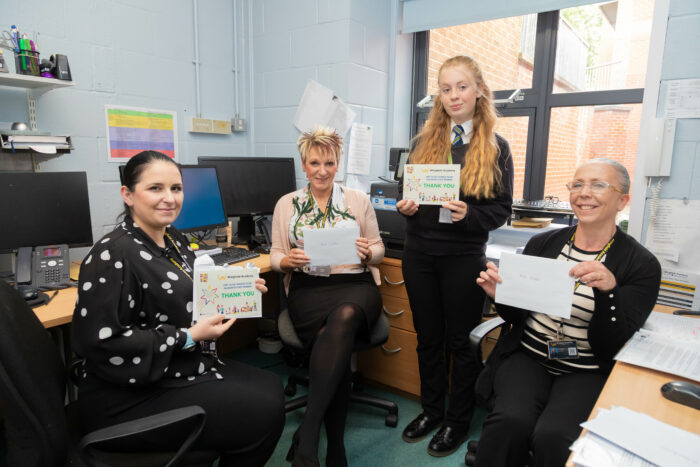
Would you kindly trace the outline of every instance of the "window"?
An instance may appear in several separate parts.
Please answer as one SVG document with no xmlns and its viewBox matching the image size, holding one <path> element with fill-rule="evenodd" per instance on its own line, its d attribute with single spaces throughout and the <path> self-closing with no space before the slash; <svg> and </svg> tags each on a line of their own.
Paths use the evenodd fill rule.
<svg viewBox="0 0 700 467">
<path fill-rule="evenodd" d="M 515 175 L 514 198 L 541 199 L 549 195 L 567 199 L 568 193 L 564 185 L 572 177 L 576 167 L 585 160 L 597 157 L 608 157 L 623 162 L 633 179 L 637 152 L 643 92 L 654 4 L 653 0 L 619 0 L 555 11 L 437 29 L 416 34 L 414 65 L 417 75 L 414 82 L 414 105 L 428 94 L 435 94 L 437 87 L 437 70 L 445 59 L 458 54 L 469 54 L 479 62 L 497 101 L 505 101 L 517 89 L 522 89 L 522 96 L 514 101 L 496 104 L 501 116 L 496 130 L 509 141 L 514 155 Z M 418 132 L 431 109 L 414 106 L 416 110 L 412 118 L 412 137 Z"/>
</svg>

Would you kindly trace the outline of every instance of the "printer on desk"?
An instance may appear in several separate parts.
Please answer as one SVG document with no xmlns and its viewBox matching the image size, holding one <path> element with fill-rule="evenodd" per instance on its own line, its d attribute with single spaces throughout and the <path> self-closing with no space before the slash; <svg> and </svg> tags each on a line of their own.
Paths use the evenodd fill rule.
<svg viewBox="0 0 700 467">
<path fill-rule="evenodd" d="M 398 197 L 398 183 L 385 183 L 379 182 L 371 184 L 370 191 L 371 203 L 375 211 L 378 223 L 381 238 L 383 239 L 385 246 L 385 256 L 389 257 L 398 258 L 402 258 L 406 225 L 406 219 L 396 209 L 396 205 Z"/>
</svg>

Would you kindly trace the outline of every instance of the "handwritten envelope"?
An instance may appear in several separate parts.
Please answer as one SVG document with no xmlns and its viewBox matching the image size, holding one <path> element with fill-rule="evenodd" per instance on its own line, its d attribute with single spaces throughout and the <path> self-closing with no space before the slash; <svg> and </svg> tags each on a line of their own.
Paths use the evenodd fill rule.
<svg viewBox="0 0 700 467">
<path fill-rule="evenodd" d="M 508 253 L 502 253 L 499 263 L 499 274 L 504 281 L 496 286 L 495 300 L 497 304 L 504 304 L 563 318 L 570 318 L 575 279 L 567 275 L 575 263 L 560 261 L 554 259 Z"/>
<path fill-rule="evenodd" d="M 307 228 L 303 229 L 304 239 L 304 252 L 310 259 L 310 266 L 327 266 L 351 264 L 357 264 L 362 261 L 357 253 L 356 239 L 360 236 L 359 226 L 354 226 L 350 227 L 325 229 L 313 229 Z"/>
</svg>

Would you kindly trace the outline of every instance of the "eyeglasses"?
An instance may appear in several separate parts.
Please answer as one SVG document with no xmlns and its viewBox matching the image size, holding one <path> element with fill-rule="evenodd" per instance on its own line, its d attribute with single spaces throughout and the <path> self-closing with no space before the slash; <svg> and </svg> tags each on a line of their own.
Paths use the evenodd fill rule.
<svg viewBox="0 0 700 467">
<path fill-rule="evenodd" d="M 585 186 L 588 186 L 591 192 L 595 194 L 601 194 L 605 192 L 609 188 L 610 188 L 620 193 L 623 193 L 623 191 L 616 187 L 605 181 L 595 181 L 588 184 L 581 181 L 571 181 L 566 184 L 567 189 L 572 193 L 579 193 L 583 190 Z"/>
</svg>

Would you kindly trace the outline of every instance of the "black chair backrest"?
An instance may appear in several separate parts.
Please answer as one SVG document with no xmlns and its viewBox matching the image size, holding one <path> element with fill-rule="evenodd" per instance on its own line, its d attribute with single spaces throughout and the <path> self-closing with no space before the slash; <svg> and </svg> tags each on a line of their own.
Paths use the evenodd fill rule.
<svg viewBox="0 0 700 467">
<path fill-rule="evenodd" d="M 4 405 L 8 453 L 5 465 L 42 466 L 61 465 L 65 463 L 68 443 L 68 432 L 64 408 L 65 386 L 66 378 L 63 364 L 56 345 L 33 311 L 16 291 L 4 281 L 0 281 L 0 395 Z"/>
</svg>

